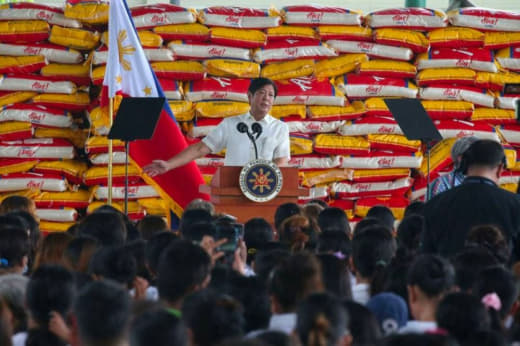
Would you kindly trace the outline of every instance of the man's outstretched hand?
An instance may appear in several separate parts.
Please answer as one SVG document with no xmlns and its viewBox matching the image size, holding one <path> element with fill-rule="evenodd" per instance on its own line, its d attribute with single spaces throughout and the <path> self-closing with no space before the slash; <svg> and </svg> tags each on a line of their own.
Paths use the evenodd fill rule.
<svg viewBox="0 0 520 346">
<path fill-rule="evenodd" d="M 151 177 L 153 177 L 164 173 L 168 171 L 170 168 L 167 161 L 161 160 L 155 160 L 149 164 L 144 167 L 143 168 L 144 173 L 145 173 Z"/>
</svg>

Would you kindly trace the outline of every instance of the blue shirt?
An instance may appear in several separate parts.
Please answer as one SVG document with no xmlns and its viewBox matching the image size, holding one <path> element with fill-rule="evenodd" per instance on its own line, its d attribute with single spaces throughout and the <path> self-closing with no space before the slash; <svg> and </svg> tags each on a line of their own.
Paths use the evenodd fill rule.
<svg viewBox="0 0 520 346">
<path fill-rule="evenodd" d="M 465 178 L 463 174 L 455 170 L 445 175 L 440 177 L 439 177 L 432 182 L 429 187 L 430 197 L 432 197 L 459 185 L 463 182 L 464 178 Z"/>
</svg>

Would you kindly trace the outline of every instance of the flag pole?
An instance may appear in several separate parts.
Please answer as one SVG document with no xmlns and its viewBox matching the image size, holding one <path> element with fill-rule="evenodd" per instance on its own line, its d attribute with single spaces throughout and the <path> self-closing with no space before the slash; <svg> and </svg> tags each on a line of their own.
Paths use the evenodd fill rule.
<svg viewBox="0 0 520 346">
<path fill-rule="evenodd" d="M 107 200 L 108 205 L 112 205 L 112 192 L 113 160 L 113 143 L 112 139 L 109 139 L 108 146 L 108 156 L 109 154 L 108 162 L 108 202 Z M 111 96 L 109 99 L 109 127 L 111 128 L 113 124 L 113 99 Z"/>
</svg>

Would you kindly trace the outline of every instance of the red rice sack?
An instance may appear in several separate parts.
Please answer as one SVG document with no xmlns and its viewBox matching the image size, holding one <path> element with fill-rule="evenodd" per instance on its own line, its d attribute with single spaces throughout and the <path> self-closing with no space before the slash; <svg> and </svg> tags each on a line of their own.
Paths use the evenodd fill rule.
<svg viewBox="0 0 520 346">
<path fill-rule="evenodd" d="M 158 26 L 175 24 L 196 23 L 196 14 L 185 8 L 171 4 L 161 3 L 162 4 L 157 4 L 133 7 L 131 11 L 132 18 L 136 29 L 149 29 Z"/>
<path fill-rule="evenodd" d="M 332 134 L 318 134 L 314 139 L 314 151 L 321 154 L 338 155 L 359 155 L 368 154 L 370 150 L 370 142 L 362 137 L 349 137 Z"/>
<path fill-rule="evenodd" d="M 404 135 L 384 134 L 368 134 L 367 138 L 370 144 L 370 148 L 373 150 L 387 150 L 399 152 L 410 152 L 414 153 L 420 150 L 421 146 L 421 141 L 417 140 L 408 140 Z"/>
<path fill-rule="evenodd" d="M 33 129 L 30 123 L 22 122 L 2 122 L 0 125 L 0 141 L 6 141 L 27 139 L 31 138 L 33 134 Z"/>
<path fill-rule="evenodd" d="M 446 27 L 448 23 L 448 19 L 445 13 L 441 11 L 422 8 L 399 8 L 395 9 L 388 9 L 375 11 L 368 14 L 365 19 L 366 19 L 367 25 L 373 28 L 400 28 L 423 31 Z"/>
<path fill-rule="evenodd" d="M 47 78 L 34 75 L 29 76 L 17 75 L 4 75 L 0 81 L 0 90 L 5 91 L 33 91 L 43 93 L 53 93 L 72 94 L 76 92 L 76 87 L 74 83 L 65 81 L 52 81 Z"/>
<path fill-rule="evenodd" d="M 56 175 L 63 176 L 72 184 L 81 184 L 82 182 L 83 174 L 87 171 L 88 167 L 86 162 L 74 160 L 62 160 L 60 161 L 44 161 L 39 163 L 34 167 L 33 172 L 45 174 L 52 174 Z"/>
<path fill-rule="evenodd" d="M 358 71 L 360 75 L 381 77 L 398 78 L 414 78 L 416 74 L 417 70 L 415 66 L 408 62 L 400 61 L 376 60 L 372 60 L 361 62 L 359 67 L 359 71 Z"/>
<path fill-rule="evenodd" d="M 443 120 L 439 121 L 434 122 L 437 128 L 444 139 L 453 138 L 457 138 L 469 136 L 474 136 L 480 139 L 489 139 L 494 140 L 498 142 L 500 141 L 499 137 L 494 128 L 484 123 L 474 123 L 465 121 L 457 120 Z"/>
<path fill-rule="evenodd" d="M 350 121 L 346 123 L 338 129 L 338 133 L 344 136 L 362 136 L 370 134 L 403 134 L 402 130 L 396 122 L 394 118 L 388 117 L 368 117 L 357 120 Z"/>
<path fill-rule="evenodd" d="M 392 212 L 395 218 L 395 219 L 399 220 L 403 219 L 406 208 L 410 203 L 409 199 L 402 197 L 393 197 L 389 198 L 381 197 L 376 197 L 374 198 L 362 198 L 356 201 L 355 206 L 355 215 L 363 218 L 367 216 L 368 212 L 372 207 L 382 205 L 388 207 Z"/>
<path fill-rule="evenodd" d="M 330 188 L 332 195 L 336 198 L 345 198 L 379 196 L 387 196 L 391 195 L 398 196 L 402 196 L 405 192 L 409 190 L 413 183 L 413 179 L 409 178 L 404 178 L 391 182 L 356 183 L 333 183 Z"/>
<path fill-rule="evenodd" d="M 308 118 L 311 120 L 324 121 L 350 120 L 359 118 L 367 112 L 362 101 L 355 101 L 344 107 L 332 106 L 308 106 L 307 111 Z"/>
<path fill-rule="evenodd" d="M 342 156 L 340 168 L 365 169 L 377 169 L 400 168 L 420 168 L 423 160 L 422 153 L 418 152 L 414 153 L 397 153 L 389 151 L 373 151 L 367 156 Z"/>
<path fill-rule="evenodd" d="M 190 24 L 183 24 L 160 26 L 156 27 L 152 30 L 166 41 L 177 40 L 183 40 L 204 41 L 208 40 L 210 35 L 210 29 L 202 24 L 196 23 Z"/>
<path fill-rule="evenodd" d="M 0 42 L 7 43 L 29 43 L 45 41 L 49 38 L 49 25 L 46 21 L 40 20 L 29 20 L 25 21 L 0 21 Z"/>
<path fill-rule="evenodd" d="M 153 186 L 148 185 L 146 184 L 141 183 L 137 184 L 132 184 L 128 186 L 128 199 L 134 200 L 144 198 L 150 198 L 159 197 L 158 193 Z M 112 198 L 116 200 L 124 200 L 125 196 L 125 186 L 116 184 L 112 188 Z M 99 200 L 108 200 L 108 187 L 104 186 L 98 186 L 95 190 L 95 198 Z"/>
<path fill-rule="evenodd" d="M 361 14 L 360 12 L 338 7 L 332 7 L 312 5 L 297 5 L 293 6 L 287 6 L 282 8 L 282 15 L 286 24 L 293 25 L 319 26 L 320 25 L 361 25 Z"/>
<path fill-rule="evenodd" d="M 242 102 L 248 102 L 247 92 L 249 87 L 250 81 L 249 79 L 236 79 L 220 77 L 210 77 L 205 79 L 189 82 L 185 92 L 185 99 L 194 102 L 204 100 L 230 100 Z"/>
<path fill-rule="evenodd" d="M 486 90 L 467 86 L 446 85 L 434 85 L 424 88 L 420 88 L 419 93 L 419 98 L 427 100 L 452 100 L 467 101 L 483 107 L 494 107 L 495 101 L 495 96 Z"/>
<path fill-rule="evenodd" d="M 520 47 L 510 47 L 499 50 L 496 54 L 496 58 L 498 62 L 502 68 L 517 72 L 520 72 Z"/>
<path fill-rule="evenodd" d="M 520 94 L 502 94 L 498 96 L 497 97 L 497 106 L 498 108 L 507 109 L 516 109 L 516 103 L 520 98 Z"/>
<path fill-rule="evenodd" d="M 251 53 L 249 49 L 201 43 L 194 42 L 186 43 L 179 41 L 173 41 L 168 44 L 168 48 L 173 52 L 176 60 L 180 60 L 184 59 L 189 60 L 201 60 L 211 58 L 229 58 L 247 60 L 251 60 Z"/>
<path fill-rule="evenodd" d="M 324 59 L 338 56 L 335 50 L 330 48 L 326 44 L 318 43 L 314 43 L 313 41 L 288 39 L 289 40 L 281 40 L 267 43 L 265 46 L 259 49 L 254 53 L 253 58 L 257 63 L 265 63 L 298 59 Z"/>
<path fill-rule="evenodd" d="M 322 41 L 333 40 L 360 41 L 372 41 L 372 31 L 370 28 L 358 26 L 346 26 L 342 25 L 338 26 L 332 26 L 324 25 L 316 28 L 316 31 Z"/>
<path fill-rule="evenodd" d="M 520 171 L 516 171 L 504 170 L 501 175 L 499 179 L 499 185 L 507 184 L 511 184 L 518 183 L 520 179 Z"/>
<path fill-rule="evenodd" d="M 8 159 L 2 158 L 4 159 L 0 159 L 0 171 L 2 174 L 17 173 L 26 172 L 32 169 L 39 161 L 38 159 L 12 159 L 8 158 Z"/>
<path fill-rule="evenodd" d="M 328 169 L 339 168 L 342 159 L 338 156 L 328 156 L 314 155 L 309 155 L 294 156 L 290 158 L 289 165 L 298 167 L 301 170 Z"/>
<path fill-rule="evenodd" d="M 331 84 L 329 80 L 325 78 L 302 77 L 279 81 L 275 81 L 278 88 L 278 95 L 274 101 L 274 105 L 287 104 L 326 105 L 331 106 L 345 106 L 346 100 L 343 94 Z"/>
<path fill-rule="evenodd" d="M 20 3 L 12 3 L 0 5 L 0 21 L 27 20 L 45 20 L 50 24 L 68 27 L 77 28 L 81 27 L 81 23 L 79 21 L 65 17 L 61 8 L 33 3 L 22 2 Z"/>
<path fill-rule="evenodd" d="M 6 73 L 13 74 L 26 74 L 35 73 L 41 70 L 45 66 L 47 65 L 47 59 L 43 56 L 22 56 L 18 57 L 4 56 L 0 56 L 0 73 L 2 74 Z"/>
<path fill-rule="evenodd" d="M 484 44 L 484 33 L 474 29 L 455 27 L 446 27 L 448 28 L 436 29 L 428 33 L 428 40 L 429 38 L 431 48 L 461 48 L 482 47 Z"/>
<path fill-rule="evenodd" d="M 364 53 L 373 58 L 393 59 L 395 60 L 408 61 L 412 59 L 414 55 L 411 49 L 379 44 L 368 42 L 346 41 L 333 39 L 326 42 L 329 46 L 335 49 L 339 53 Z"/>
<path fill-rule="evenodd" d="M 0 142 L 0 158 L 28 158 L 51 159 L 72 159 L 75 153 L 74 148 L 67 140 L 61 139 L 24 139 L 26 140 L 21 140 Z"/>
<path fill-rule="evenodd" d="M 92 193 L 88 191 L 84 190 L 77 190 L 79 191 L 57 192 L 43 192 L 38 195 L 34 198 L 35 203 L 37 208 L 63 208 L 68 207 L 72 208 L 83 209 L 87 207 L 92 200 Z"/>
<path fill-rule="evenodd" d="M 37 189 L 43 191 L 47 191 L 62 192 L 67 190 L 67 181 L 61 176 L 49 174 L 29 173 L 14 173 L 10 174 L 2 175 L 0 181 L 0 192 L 14 191 L 28 189 Z"/>
<path fill-rule="evenodd" d="M 36 214 L 40 220 L 55 222 L 74 222 L 78 219 L 78 214 L 77 210 L 69 208 L 63 209 L 43 209 L 39 208 L 41 209 L 36 209 Z"/>
<path fill-rule="evenodd" d="M 494 56 L 492 51 L 485 49 L 475 48 L 471 49 L 453 48 L 436 48 L 431 50 L 427 53 L 423 53 L 417 57 L 417 68 L 420 70 L 432 68 L 452 68 L 456 67 L 469 68 L 474 70 L 492 72 L 497 72 L 498 70 L 494 60 Z"/>
<path fill-rule="evenodd" d="M 0 43 L 0 50 L 3 55 L 12 56 L 43 56 L 50 62 L 73 64 L 83 62 L 83 55 L 78 51 L 57 45 L 37 43 L 27 44 L 14 44 Z"/>
<path fill-rule="evenodd" d="M 210 42 L 215 44 L 235 47 L 248 48 L 257 48 L 265 45 L 267 38 L 266 34 L 262 31 L 258 30 L 246 29 L 241 29 L 217 27 L 210 28 L 209 37 L 210 35 Z"/>
<path fill-rule="evenodd" d="M 339 90 L 345 93 L 349 98 L 353 98 L 386 97 L 397 97 L 416 98 L 418 90 L 414 84 L 408 81 L 403 79 L 375 77 L 376 76 L 363 76 L 351 74 L 345 76 L 341 76 L 337 78 L 335 83 Z"/>
<path fill-rule="evenodd" d="M 418 86 L 424 86 L 434 84 L 446 84 L 469 85 L 474 85 L 477 76 L 477 72 L 473 70 L 466 68 L 438 68 L 434 69 L 425 69 L 419 72 L 416 79 Z"/>
<path fill-rule="evenodd" d="M 448 12 L 449 21 L 452 25 L 457 26 L 467 27 L 489 31 L 520 31 L 520 14 L 515 12 L 475 7 L 469 7 Z"/>
<path fill-rule="evenodd" d="M 286 123 L 288 126 L 290 133 L 309 133 L 313 134 L 318 133 L 327 133 L 336 132 L 344 123 L 344 121 L 287 121 Z"/>
<path fill-rule="evenodd" d="M 199 19 L 201 23 L 210 26 L 238 28 L 253 29 L 261 29 L 281 26 L 282 20 L 277 12 L 273 10 L 266 10 L 250 8 L 238 7 L 215 6 L 203 9 L 199 11 Z"/>
<path fill-rule="evenodd" d="M 398 29 L 384 28 L 375 30 L 374 37 L 375 42 L 381 44 L 393 46 L 409 48 L 415 53 L 422 53 L 427 51 L 429 46 L 429 42 L 427 38 L 420 32 L 408 30 Z"/>
</svg>

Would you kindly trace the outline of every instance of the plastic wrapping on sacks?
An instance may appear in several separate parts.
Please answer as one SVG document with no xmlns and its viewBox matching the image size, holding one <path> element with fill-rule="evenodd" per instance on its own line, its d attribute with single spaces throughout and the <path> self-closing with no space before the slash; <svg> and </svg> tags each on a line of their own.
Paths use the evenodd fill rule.
<svg viewBox="0 0 520 346">
<path fill-rule="evenodd" d="M 267 10 L 241 7 L 221 6 L 216 6 L 203 9 L 198 12 L 200 22 L 206 25 L 211 26 L 236 28 L 251 29 L 259 29 L 275 27 L 279 26 L 282 22 L 282 20 L 278 13 L 274 10 Z"/>
<path fill-rule="evenodd" d="M 200 60 L 210 58 L 226 58 L 247 60 L 251 60 L 251 53 L 250 49 L 218 45 L 199 42 L 192 42 L 188 43 L 181 41 L 173 41 L 167 44 L 168 49 L 172 51 L 176 60 L 180 60 L 184 59 L 189 60 Z"/>
<path fill-rule="evenodd" d="M 446 14 L 439 10 L 435 10 L 424 8 L 413 7 L 411 8 L 407 8 L 387 9 L 375 11 L 368 14 L 365 18 L 367 25 L 373 28 L 400 28 L 423 31 L 446 27 L 448 24 L 448 19 Z"/>
<path fill-rule="evenodd" d="M 374 35 L 374 39 L 376 43 L 387 45 L 402 47 L 411 49 L 415 53 L 422 53 L 427 51 L 429 46 L 429 42 L 427 38 L 420 32 L 408 30 L 385 28 L 375 30 Z"/>
<path fill-rule="evenodd" d="M 290 133 L 308 133 L 312 134 L 321 133 L 327 133 L 336 132 L 344 123 L 344 121 L 287 121 L 286 123 L 288 126 Z"/>
<path fill-rule="evenodd" d="M 364 169 L 400 168 L 419 168 L 423 160 L 422 152 L 410 153 L 398 153 L 390 151 L 373 151 L 367 156 L 341 156 L 341 168 Z"/>
<path fill-rule="evenodd" d="M 267 37 L 265 33 L 259 30 L 243 29 L 228 28 L 218 27 L 214 27 L 210 29 L 209 34 L 210 42 L 217 44 L 226 45 L 244 48 L 257 48 L 263 46 L 266 42 Z"/>
<path fill-rule="evenodd" d="M 315 69 L 315 64 L 313 59 L 303 59 L 291 61 L 271 63 L 263 66 L 261 70 L 260 76 L 265 78 L 269 78 L 273 80 L 279 80 L 295 78 L 304 77 L 308 76 L 314 73 Z"/>
<path fill-rule="evenodd" d="M 14 173 L 10 174 L 2 175 L 0 181 L 0 192 L 17 191 L 27 189 L 37 189 L 43 191 L 63 192 L 67 190 L 67 181 L 62 177 L 58 175 L 33 173 Z"/>
<path fill-rule="evenodd" d="M 32 91 L 42 93 L 51 93 L 72 94 L 76 92 L 76 87 L 74 83 L 66 81 L 52 81 L 47 78 L 34 75 L 29 76 L 21 75 L 4 75 L 0 81 L 0 91 Z"/>
<path fill-rule="evenodd" d="M 89 50 L 94 48 L 98 45 L 100 38 L 100 34 L 96 32 L 92 32 L 87 30 L 68 28 L 64 28 L 56 25 L 52 27 L 49 38 L 49 42 L 56 44 L 75 49 L 84 50 Z"/>
<path fill-rule="evenodd" d="M 196 23 L 196 14 L 192 11 L 183 7 L 171 4 L 163 4 L 156 4 L 132 7 L 130 10 L 134 24 L 137 29 L 150 29 L 157 26 L 176 24 Z"/>
<path fill-rule="evenodd" d="M 45 174 L 53 174 L 63 176 L 72 184 L 81 184 L 83 175 L 88 169 L 87 163 L 83 161 L 73 160 L 62 160 L 60 161 L 43 161 L 39 163 L 33 168 L 33 172 Z"/>
<path fill-rule="evenodd" d="M 500 50 L 496 53 L 496 59 L 502 68 L 512 71 L 516 72 L 520 72 L 520 47 L 507 47 L 509 48 L 504 48 Z"/>
<path fill-rule="evenodd" d="M 319 78 L 328 77 L 335 77 L 344 74 L 352 72 L 358 68 L 362 64 L 368 61 L 368 58 L 366 54 L 346 54 L 334 58 L 321 60 L 316 63 L 315 68 L 315 76 Z"/>
<path fill-rule="evenodd" d="M 338 77 L 335 82 L 336 86 L 350 98 L 390 97 L 397 97 L 416 98 L 418 90 L 414 84 L 404 79 L 378 77 L 372 76 L 364 76 L 349 74 L 349 75 Z"/>
<path fill-rule="evenodd" d="M 39 159 L 29 158 L 24 159 L 12 158 L 0 158 L 0 171 L 2 174 L 17 173 L 27 172 L 31 170 L 39 161 Z"/>
<path fill-rule="evenodd" d="M 299 59 L 324 59 L 338 56 L 337 52 L 326 44 L 307 40 L 288 39 L 284 40 L 279 40 L 270 42 L 255 51 L 253 55 L 254 60 L 259 63 L 267 63 L 271 62 L 292 60 Z"/>
<path fill-rule="evenodd" d="M 95 25 L 100 24 L 104 24 L 108 23 L 109 11 L 109 3 L 100 1 L 82 2 L 75 4 L 66 4 L 64 11 L 65 17 L 70 18 L 76 19 L 82 22 Z"/>
<path fill-rule="evenodd" d="M 78 50 L 70 49 L 58 45 L 42 43 L 20 44 L 16 44 L 0 43 L 0 50 L 3 55 L 12 56 L 44 56 L 49 62 L 64 63 L 71 64 L 83 62 L 83 56 Z"/>
<path fill-rule="evenodd" d="M 468 68 L 479 71 L 493 72 L 493 73 L 498 71 L 497 65 L 495 64 L 493 52 L 487 49 L 475 48 L 435 48 L 426 53 L 420 54 L 416 59 L 417 69 L 420 70 L 431 68 Z"/>
<path fill-rule="evenodd" d="M 50 24 L 68 27 L 77 28 L 81 27 L 81 23 L 79 21 L 65 17 L 62 9 L 57 7 L 33 3 L 27 3 L 23 2 L 21 3 L 13 3 L 0 5 L 0 20 L 38 20 L 45 19 Z"/>
<path fill-rule="evenodd" d="M 419 72 L 416 78 L 418 86 L 424 86 L 434 84 L 447 84 L 470 85 L 474 85 L 475 80 L 477 76 L 477 72 L 471 69 L 465 68 L 437 68 L 435 69 L 425 69 Z"/>
<path fill-rule="evenodd" d="M 367 197 L 388 196 L 392 195 L 397 196 L 401 196 L 413 185 L 413 179 L 409 178 L 405 178 L 394 181 L 388 182 L 358 183 L 333 183 L 330 188 L 331 190 L 331 194 L 337 198 Z"/>
<path fill-rule="evenodd" d="M 296 5 L 292 6 L 287 6 L 282 8 L 281 13 L 285 23 L 292 25 L 306 25 L 310 26 L 329 25 L 361 25 L 361 12 L 340 7 L 334 7 L 314 5 Z"/>
<path fill-rule="evenodd" d="M 494 107 L 495 101 L 495 96 L 492 92 L 488 92 L 487 90 L 469 86 L 445 85 L 440 84 L 438 85 L 432 85 L 424 88 L 420 88 L 419 93 L 419 98 L 426 100 L 450 100 L 467 101 L 475 104 L 476 105 L 487 107 Z"/>
<path fill-rule="evenodd" d="M 256 63 L 247 61 L 242 61 L 230 59 L 208 59 L 203 62 L 203 66 L 206 68 L 206 72 L 210 75 L 219 77 L 240 78 L 258 78 L 260 74 L 260 65 Z"/>
<path fill-rule="evenodd" d="M 346 100 L 342 92 L 341 92 L 331 84 L 329 80 L 325 78 L 303 77 L 286 80 L 276 81 L 275 82 L 278 88 L 278 95 L 274 102 L 275 105 L 284 104 L 295 104 L 316 105 L 345 106 Z"/>
<path fill-rule="evenodd" d="M 301 184 L 305 187 L 312 187 L 317 185 L 321 185 L 346 180 L 352 180 L 352 170 L 348 169 L 323 169 L 325 170 L 301 171 L 299 173 Z"/>
<path fill-rule="evenodd" d="M 153 28 L 153 32 L 161 36 L 163 39 L 168 41 L 173 40 L 183 40 L 206 41 L 210 36 L 210 29 L 204 25 L 197 23 L 193 23 L 191 24 L 182 24 L 161 26 Z"/>
<path fill-rule="evenodd" d="M 388 45 L 378 44 L 370 42 L 347 41 L 339 40 L 328 40 L 326 43 L 340 53 L 364 53 L 371 57 L 376 58 L 394 59 L 397 60 L 408 61 L 412 59 L 414 54 L 410 48 L 397 47 Z"/>
<path fill-rule="evenodd" d="M 399 61 L 377 60 L 371 60 L 362 62 L 359 67 L 359 74 L 364 75 L 381 77 L 398 78 L 414 78 L 416 74 L 417 70 L 415 66 L 408 62 Z"/>
<path fill-rule="evenodd" d="M 266 30 L 267 36 L 267 41 L 284 40 L 289 39 L 306 40 L 310 40 L 319 41 L 315 30 L 309 27 L 288 25 L 285 25 L 274 28 L 269 28 Z"/>
<path fill-rule="evenodd" d="M 362 101 L 355 101 L 343 107 L 339 106 L 308 106 L 307 110 L 308 118 L 312 120 L 325 121 L 344 120 L 348 120 L 360 118 L 362 116 L 366 114 L 366 109 Z"/>
<path fill-rule="evenodd" d="M 518 147 L 520 146 L 520 125 L 518 124 L 506 124 L 499 127 L 498 126 L 498 130 L 501 136 L 511 145 Z"/>
<path fill-rule="evenodd" d="M 370 28 L 358 26 L 344 26 L 346 25 L 332 26 L 324 25 L 316 28 L 316 31 L 322 41 L 332 40 L 360 41 L 372 41 L 372 29 Z"/>
<path fill-rule="evenodd" d="M 434 120 L 435 125 L 444 139 L 453 138 L 458 138 L 468 136 L 474 136 L 480 139 L 487 139 L 494 140 L 498 142 L 500 141 L 499 137 L 495 129 L 491 126 L 487 124 L 482 122 L 474 123 L 466 121 L 456 120 Z"/>
<path fill-rule="evenodd" d="M 373 182 L 396 181 L 394 180 L 410 177 L 410 169 L 406 168 L 380 168 L 376 169 L 354 169 L 353 174 L 352 180 L 357 183 L 366 182 Z"/>
<path fill-rule="evenodd" d="M 0 42 L 7 43 L 33 43 L 47 40 L 49 37 L 49 32 L 50 26 L 46 21 L 38 20 L 28 20 L 26 21 L 0 21 Z"/>
<path fill-rule="evenodd" d="M 47 59 L 43 56 L 21 56 L 17 57 L 11 56 L 0 56 L 0 73 L 26 74 L 35 73 L 39 71 L 43 67 L 47 65 Z"/>
<path fill-rule="evenodd" d="M 250 108 L 249 104 L 245 102 L 221 101 L 206 101 L 204 102 L 197 102 L 195 106 L 195 113 L 197 117 L 214 118 L 223 118 L 240 115 L 248 112 Z"/>
<path fill-rule="evenodd" d="M 10 122 L 4 122 L 0 123 L 0 141 L 6 141 L 27 139 L 31 138 L 33 134 L 33 129 L 30 123 L 22 122 L 8 121 Z"/>
<path fill-rule="evenodd" d="M 467 27 L 489 31 L 520 31 L 520 14 L 512 12 L 492 9 L 474 7 L 469 7 L 448 12 L 449 22 L 455 26 Z"/>
<path fill-rule="evenodd" d="M 56 192 L 42 192 L 35 196 L 34 199 L 37 208 L 61 208 L 68 207 L 81 209 L 86 208 L 91 201 L 93 197 L 92 192 L 85 190 L 77 190 L 79 191 Z"/>
<path fill-rule="evenodd" d="M 350 121 L 346 123 L 338 129 L 338 133 L 344 136 L 362 136 L 370 134 L 397 134 L 402 135 L 403 133 L 400 127 L 396 122 L 394 118 L 390 117 L 369 117 L 356 120 Z"/>
<path fill-rule="evenodd" d="M 485 32 L 484 37 L 484 48 L 489 49 L 498 49 L 505 48 L 511 46 L 516 46 L 520 45 L 520 32 Z"/>
<path fill-rule="evenodd" d="M 36 214 L 40 220 L 46 221 L 57 222 L 74 222 L 77 220 L 78 214 L 77 210 L 71 208 L 59 209 L 43 209 L 39 208 L 41 209 L 36 209 Z"/>
<path fill-rule="evenodd" d="M 51 159 L 72 159 L 75 153 L 74 148 L 70 142 L 62 139 L 23 139 L 25 140 L 6 141 L 0 142 L 0 158 L 28 158 Z"/>
<path fill-rule="evenodd" d="M 133 200 L 141 198 L 150 198 L 159 197 L 158 193 L 152 185 L 142 184 L 133 184 L 129 185 L 128 190 L 128 198 Z M 112 195 L 114 199 L 119 200 L 123 200 L 125 196 L 125 186 L 116 184 L 112 188 Z M 108 187 L 104 186 L 96 186 L 94 194 L 96 199 L 101 200 L 106 200 L 108 197 Z"/>
<path fill-rule="evenodd" d="M 89 156 L 89 160 L 92 165 L 99 166 L 108 166 L 109 162 L 110 155 L 107 153 L 102 153 L 98 154 L 94 154 Z M 126 153 L 124 152 L 113 152 L 112 155 L 112 162 L 114 165 L 118 165 L 125 164 L 126 162 Z"/>
<path fill-rule="evenodd" d="M 250 79 L 237 79 L 222 77 L 209 77 L 204 79 L 193 81 L 188 83 L 185 89 L 185 99 L 194 102 L 204 100 L 217 100 L 222 99 L 244 102 L 248 102 L 248 98 L 247 94 L 250 82 Z"/>
<path fill-rule="evenodd" d="M 337 155 L 356 155 L 368 154 L 370 150 L 370 145 L 369 141 L 362 137 L 348 137 L 332 134 L 317 134 L 314 139 L 314 150 L 319 153 Z"/>
<path fill-rule="evenodd" d="M 289 162 L 289 165 L 298 167 L 301 170 L 317 170 L 337 168 L 341 165 L 341 158 L 338 156 L 328 156 L 314 155 L 309 155 L 292 156 Z"/>
<path fill-rule="evenodd" d="M 436 29 L 428 33 L 428 40 L 429 38 L 431 48 L 440 48 L 481 47 L 484 45 L 484 33 L 475 29 L 458 27 L 446 27 L 448 28 Z"/>
</svg>

